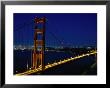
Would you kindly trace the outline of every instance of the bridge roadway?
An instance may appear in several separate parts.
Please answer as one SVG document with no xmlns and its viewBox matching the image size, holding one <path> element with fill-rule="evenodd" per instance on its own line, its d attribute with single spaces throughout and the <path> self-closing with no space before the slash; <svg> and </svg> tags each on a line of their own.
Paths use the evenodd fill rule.
<svg viewBox="0 0 110 88">
<path fill-rule="evenodd" d="M 97 53 L 98 52 L 93 50 L 85 54 L 81 54 L 81 55 L 69 58 L 67 58 L 63 60 L 61 60 L 57 62 L 51 63 L 53 64 L 48 64 L 45 66 L 45 70 L 49 68 L 51 68 L 58 65 L 63 64 L 67 62 L 71 61 L 82 58 L 88 56 L 92 55 Z M 38 72 L 42 70 L 40 66 L 39 68 L 33 69 L 28 70 L 22 73 L 15 74 L 16 76 L 27 75 Z"/>
</svg>

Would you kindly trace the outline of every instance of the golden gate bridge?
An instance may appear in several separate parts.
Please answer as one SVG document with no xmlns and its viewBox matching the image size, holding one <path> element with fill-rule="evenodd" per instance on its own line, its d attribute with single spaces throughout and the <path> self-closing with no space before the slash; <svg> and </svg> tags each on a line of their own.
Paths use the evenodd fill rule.
<svg viewBox="0 0 110 88">
<path fill-rule="evenodd" d="M 66 63 L 70 61 L 73 61 L 77 59 L 81 59 L 82 57 L 82 60 L 84 56 L 85 57 L 92 55 L 96 55 L 97 51 L 96 50 L 92 50 L 86 53 L 80 54 L 81 55 L 72 56 L 68 58 L 64 58 L 63 60 L 60 60 L 56 62 L 56 61 L 52 63 L 45 64 L 44 56 L 45 50 L 45 39 L 46 23 L 46 18 L 44 17 L 41 18 L 35 17 L 34 21 L 34 25 L 35 27 L 33 33 L 33 42 L 34 40 L 33 45 L 32 54 L 31 59 L 30 57 L 32 63 L 31 64 L 31 68 L 26 70 L 26 71 L 19 73 L 15 74 L 18 75 L 27 75 L 39 72 L 42 72 L 49 68 L 56 67 L 54 66 L 60 65 Z M 61 43 L 61 47 L 63 44 L 64 43 L 60 40 L 51 32 L 51 33 L 57 41 Z M 18 29 L 21 29 L 22 27 L 26 27 L 25 26 L 30 24 L 31 23 L 27 24 L 28 23 L 24 24 L 24 25 Z M 19 35 L 21 38 L 22 41 L 23 39 L 24 38 L 20 36 L 22 36 L 21 34 Z M 71 55 L 72 54 L 74 53 L 70 51 Z M 33 23 L 32 21 L 31 24 Z M 26 40 L 25 38 L 24 40 Z M 27 66 L 28 68 L 28 65 Z"/>
</svg>

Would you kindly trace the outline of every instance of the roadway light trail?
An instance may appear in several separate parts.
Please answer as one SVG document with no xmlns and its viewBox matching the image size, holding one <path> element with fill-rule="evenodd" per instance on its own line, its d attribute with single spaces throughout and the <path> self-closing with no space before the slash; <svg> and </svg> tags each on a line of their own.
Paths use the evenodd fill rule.
<svg viewBox="0 0 110 88">
<path fill-rule="evenodd" d="M 45 66 L 45 70 L 49 68 L 51 68 L 58 65 L 66 63 L 70 61 L 71 61 L 82 58 L 88 56 L 92 55 L 97 53 L 97 51 L 92 51 L 94 50 L 90 51 L 89 53 L 80 55 L 78 56 L 73 57 L 64 59 L 65 60 L 61 60 L 57 62 L 55 62 L 51 64 L 49 64 Z M 41 71 L 42 71 L 42 68 L 40 67 L 36 69 L 27 70 L 26 72 L 16 74 L 16 76 L 27 75 Z"/>
</svg>

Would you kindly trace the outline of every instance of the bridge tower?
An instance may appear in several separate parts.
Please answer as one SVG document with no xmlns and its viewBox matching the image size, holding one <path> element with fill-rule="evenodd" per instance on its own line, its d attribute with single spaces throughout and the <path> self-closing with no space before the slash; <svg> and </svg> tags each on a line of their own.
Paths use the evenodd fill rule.
<svg viewBox="0 0 110 88">
<path fill-rule="evenodd" d="M 35 25 L 34 36 L 34 46 L 33 53 L 32 64 L 32 68 L 35 69 L 39 67 L 40 67 L 42 68 L 42 72 L 45 68 L 44 61 L 44 57 L 45 43 L 45 17 L 41 18 L 36 17 L 34 20 Z"/>
</svg>

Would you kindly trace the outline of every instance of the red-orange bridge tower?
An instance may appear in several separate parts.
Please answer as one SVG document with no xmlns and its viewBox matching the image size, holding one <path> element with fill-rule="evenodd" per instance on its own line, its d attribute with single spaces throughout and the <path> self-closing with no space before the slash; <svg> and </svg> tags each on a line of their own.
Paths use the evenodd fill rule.
<svg viewBox="0 0 110 88">
<path fill-rule="evenodd" d="M 39 67 L 41 67 L 43 71 L 45 68 L 44 62 L 44 58 L 45 44 L 45 17 L 41 18 L 36 17 L 34 20 L 35 24 L 34 37 L 34 46 L 33 53 L 32 64 L 32 68 L 35 69 Z"/>
</svg>

